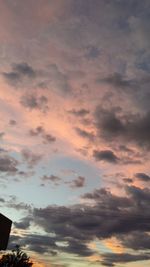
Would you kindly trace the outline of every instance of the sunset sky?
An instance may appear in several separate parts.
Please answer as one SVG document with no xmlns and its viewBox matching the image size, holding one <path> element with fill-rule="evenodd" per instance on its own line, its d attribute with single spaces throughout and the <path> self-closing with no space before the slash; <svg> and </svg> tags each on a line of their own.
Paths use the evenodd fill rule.
<svg viewBox="0 0 150 267">
<path fill-rule="evenodd" d="M 0 166 L 0 212 L 13 221 L 9 245 L 11 250 L 17 243 L 29 254 L 35 263 L 34 267 L 133 267 L 150 266 L 150 0 L 0 0 Z"/>
</svg>

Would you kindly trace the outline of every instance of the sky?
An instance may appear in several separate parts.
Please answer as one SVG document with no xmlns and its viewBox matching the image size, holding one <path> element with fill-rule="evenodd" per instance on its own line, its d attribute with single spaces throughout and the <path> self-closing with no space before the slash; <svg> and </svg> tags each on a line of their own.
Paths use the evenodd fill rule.
<svg viewBox="0 0 150 267">
<path fill-rule="evenodd" d="M 150 263 L 150 169 L 149 165 L 150 149 L 150 0 L 145 0 L 0 0 L 0 162 L 0 212 L 13 221 L 8 249 L 12 249 L 17 243 L 30 255 L 36 267 L 124 267 L 148 267 Z"/>
</svg>

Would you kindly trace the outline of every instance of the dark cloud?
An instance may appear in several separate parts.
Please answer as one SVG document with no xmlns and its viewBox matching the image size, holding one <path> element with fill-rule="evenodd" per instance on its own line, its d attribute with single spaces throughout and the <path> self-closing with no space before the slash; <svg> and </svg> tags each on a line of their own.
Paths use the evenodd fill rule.
<svg viewBox="0 0 150 267">
<path fill-rule="evenodd" d="M 15 159 L 12 157 L 8 155 L 1 155 L 0 158 L 0 172 L 5 173 L 16 174 L 18 170 L 18 166 L 19 162 Z"/>
<path fill-rule="evenodd" d="M 43 156 L 40 154 L 34 153 L 31 151 L 27 149 L 25 149 L 21 151 L 21 153 L 22 157 L 25 162 L 26 163 L 27 163 L 30 168 L 34 167 L 36 165 L 42 160 Z"/>
<path fill-rule="evenodd" d="M 36 77 L 36 72 L 31 66 L 24 62 L 17 64 L 16 63 L 12 64 L 12 71 L 10 72 L 3 72 L 2 74 L 6 81 L 10 84 L 14 86 L 15 86 L 19 83 L 25 78 L 31 79 L 32 77 L 32 79 Z"/>
<path fill-rule="evenodd" d="M 26 217 L 24 218 L 19 222 L 15 222 L 13 223 L 15 227 L 16 228 L 20 229 L 24 229 L 24 230 L 30 227 L 30 218 Z"/>
<path fill-rule="evenodd" d="M 9 122 L 9 123 L 11 126 L 15 126 L 17 124 L 16 120 L 11 119 Z"/>
<path fill-rule="evenodd" d="M 126 237 L 122 236 L 119 237 L 119 238 L 122 243 L 124 247 L 130 248 L 137 251 L 140 250 L 149 250 L 150 248 L 150 234 L 145 232 L 145 233 L 138 231 L 133 231 L 133 232 L 126 235 Z"/>
<path fill-rule="evenodd" d="M 114 264 L 122 263 L 126 263 L 140 261 L 149 260 L 150 258 L 150 254 L 145 253 L 137 254 L 121 253 L 107 253 L 102 255 L 103 259 L 101 262 L 104 266 L 112 267 L 116 265 Z"/>
<path fill-rule="evenodd" d="M 78 240 L 72 240 L 68 241 L 68 246 L 65 247 L 61 250 L 68 253 L 75 254 L 81 256 L 87 257 L 93 255 L 93 251 L 90 249 L 84 244 L 78 242 Z"/>
<path fill-rule="evenodd" d="M 92 60 L 97 59 L 100 55 L 100 49 L 97 47 L 93 46 L 89 46 L 88 48 L 87 46 L 87 50 L 85 54 L 85 58 L 89 59 L 87 60 Z"/>
<path fill-rule="evenodd" d="M 150 176 L 146 175 L 148 174 L 142 173 L 136 173 L 135 176 L 136 178 L 144 182 L 150 182 Z"/>
<path fill-rule="evenodd" d="M 89 140 L 89 141 L 93 141 L 95 137 L 93 132 L 89 132 L 78 127 L 76 127 L 75 130 L 79 136 L 80 136 Z"/>
<path fill-rule="evenodd" d="M 1 203 L 5 203 L 5 200 L 2 198 L 0 198 L 0 201 Z"/>
<path fill-rule="evenodd" d="M 38 97 L 39 96 L 36 96 L 32 94 L 26 94 L 22 96 L 20 102 L 22 105 L 23 106 L 30 109 L 31 110 L 35 109 L 40 110 L 43 112 L 46 112 L 48 109 L 48 101 L 47 97 L 43 95 Z"/>
<path fill-rule="evenodd" d="M 135 202 L 136 200 L 136 204 L 140 206 L 141 207 L 143 206 L 144 207 L 149 200 L 150 202 L 150 190 L 147 188 L 141 189 L 135 186 L 127 186 L 126 189 L 126 191 L 128 194 L 129 195 L 134 199 Z"/>
<path fill-rule="evenodd" d="M 122 180 L 126 183 L 133 183 L 133 179 L 129 178 L 125 178 Z"/>
<path fill-rule="evenodd" d="M 54 256 L 58 253 L 54 251 L 57 247 L 58 246 L 54 243 L 58 240 L 56 238 L 50 237 L 46 235 L 31 234 L 29 235 L 20 236 L 18 235 L 11 235 L 10 238 L 9 242 L 8 249 L 10 249 L 14 248 L 16 244 L 18 244 L 22 247 L 24 247 L 29 250 L 39 253 L 44 254 L 44 253 L 48 253 Z M 15 223 L 16 228 L 19 225 Z M 25 227 L 24 229 L 26 229 Z M 27 223 L 28 225 L 28 222 Z M 26 228 L 26 225 L 25 226 Z"/>
<path fill-rule="evenodd" d="M 4 137 L 5 133 L 6 132 L 0 132 L 0 139 L 2 139 Z"/>
<path fill-rule="evenodd" d="M 66 95 L 71 92 L 71 88 L 69 82 L 69 78 L 64 72 L 60 70 L 56 64 L 50 64 L 47 69 L 47 73 L 48 77 L 49 77 L 47 82 L 49 87 L 53 90 L 60 94 L 61 95 Z"/>
<path fill-rule="evenodd" d="M 98 133 L 99 136 L 106 139 L 106 140 L 113 141 L 117 139 L 117 141 L 129 141 L 134 143 L 136 142 L 139 146 L 148 148 L 149 150 L 150 142 L 150 112 L 148 112 L 143 115 L 137 114 L 133 115 L 131 114 L 127 116 L 126 115 L 122 115 L 122 116 L 118 114 L 113 110 L 105 110 L 100 108 L 102 107 L 97 107 L 95 114 L 96 125 Z"/>
<path fill-rule="evenodd" d="M 47 144 L 48 143 L 52 143 L 56 141 L 56 138 L 50 134 L 46 132 L 44 128 L 41 126 L 36 127 L 35 129 L 31 129 L 29 132 L 30 135 L 33 136 L 38 136 L 42 137 L 43 141 L 43 143 Z"/>
<path fill-rule="evenodd" d="M 17 64 L 13 64 L 13 71 L 14 71 L 19 74 L 24 76 L 28 76 L 30 78 L 35 78 L 36 74 L 36 71 L 30 66 L 25 62 Z"/>
<path fill-rule="evenodd" d="M 20 210 L 29 211 L 27 212 L 31 211 L 31 206 L 22 202 L 18 202 L 14 199 L 15 200 L 11 199 L 9 202 L 8 200 L 6 204 L 8 208 L 12 208 L 18 210 Z M 23 221 L 24 223 L 24 220 Z"/>
<path fill-rule="evenodd" d="M 133 81 L 131 80 L 125 79 L 121 73 L 116 73 L 112 74 L 113 75 L 100 79 L 99 77 L 96 81 L 99 83 L 106 83 L 111 85 L 117 88 L 119 87 L 120 88 L 125 88 L 130 86 L 131 88 Z"/>
<path fill-rule="evenodd" d="M 14 72 L 11 72 L 7 73 L 3 73 L 3 75 L 6 81 L 10 84 L 15 86 L 15 84 L 16 84 L 20 81 L 20 77 L 19 73 Z"/>
<path fill-rule="evenodd" d="M 60 177 L 53 175 L 49 175 L 51 176 L 44 175 L 41 179 L 44 183 L 47 182 L 51 182 L 55 184 L 55 185 L 59 185 L 59 184 L 62 179 Z"/>
<path fill-rule="evenodd" d="M 85 177 L 79 176 L 71 182 L 70 183 L 71 187 L 74 188 L 81 188 L 85 186 Z"/>
<path fill-rule="evenodd" d="M 96 109 L 95 116 L 96 121 L 96 125 L 98 132 L 99 135 L 107 139 L 112 139 L 116 137 L 116 136 L 120 136 L 125 135 L 126 129 L 123 123 L 120 118 L 117 117 L 116 113 L 112 110 L 103 110 L 99 105 Z"/>
<path fill-rule="evenodd" d="M 52 143 L 56 141 L 56 138 L 50 134 L 45 134 L 43 135 L 44 143 Z"/>
<path fill-rule="evenodd" d="M 41 126 L 36 127 L 35 129 L 31 129 L 29 132 L 30 135 L 33 136 L 38 136 L 42 134 L 44 133 L 42 132 L 45 132 L 44 128 Z"/>
<path fill-rule="evenodd" d="M 69 78 L 67 74 L 63 71 L 55 64 L 50 64 L 45 68 L 42 70 L 36 70 L 26 62 L 21 62 L 23 63 L 17 63 L 12 64 L 10 72 L 3 72 L 2 75 L 6 81 L 7 83 L 16 88 L 32 88 L 30 89 L 39 87 L 43 89 L 53 90 L 55 92 L 63 96 L 64 94 L 66 95 L 71 92 L 71 88 L 69 82 Z"/>
<path fill-rule="evenodd" d="M 103 161 L 111 163 L 118 163 L 119 159 L 114 153 L 113 151 L 109 150 L 105 150 L 97 151 L 99 150 L 94 150 L 93 153 L 93 157 L 98 161 Z"/>
<path fill-rule="evenodd" d="M 68 113 L 69 113 L 77 117 L 83 117 L 89 114 L 89 110 L 83 108 L 83 109 L 76 110 L 76 109 L 69 110 Z"/>
<path fill-rule="evenodd" d="M 86 193 L 83 197 L 84 200 L 93 201 L 93 205 L 81 204 L 67 207 L 61 206 L 49 206 L 45 208 L 34 208 L 30 215 L 23 219 L 17 227 L 26 227 L 29 220 L 39 227 L 41 227 L 47 234 L 51 236 L 51 233 L 55 234 L 53 238 L 47 236 L 47 241 L 51 242 L 53 240 L 63 244 L 60 246 L 55 244 L 55 251 L 60 251 L 78 255 L 81 256 L 89 256 L 95 253 L 95 251 L 89 248 L 88 244 L 96 238 L 100 240 L 111 237 L 116 237 L 125 247 L 134 249 L 135 250 L 144 250 L 149 248 L 150 241 L 149 237 L 150 227 L 149 223 L 150 217 L 149 207 L 150 197 L 150 190 L 146 188 L 142 189 L 134 186 L 127 186 L 126 191 L 127 195 L 121 197 L 113 194 L 105 188 L 96 190 L 91 193 Z M 102 263 L 107 266 L 112 266 L 118 263 L 122 263 L 140 260 L 148 260 L 150 256 L 149 254 L 141 253 L 137 256 L 136 254 L 132 255 L 126 254 L 117 254 L 118 256 L 114 257 L 115 254 L 106 254 L 102 254 Z M 30 240 L 30 247 L 36 249 L 31 245 L 35 245 L 36 235 L 33 240 Z M 28 240 L 23 241 L 29 246 Z M 47 251 L 47 244 L 46 247 L 43 251 Z M 43 242 L 41 236 L 41 244 Z"/>
</svg>

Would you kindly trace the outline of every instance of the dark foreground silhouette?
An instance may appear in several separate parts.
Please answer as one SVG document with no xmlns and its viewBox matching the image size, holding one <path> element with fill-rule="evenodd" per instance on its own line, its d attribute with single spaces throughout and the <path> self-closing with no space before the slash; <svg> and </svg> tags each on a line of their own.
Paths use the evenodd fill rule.
<svg viewBox="0 0 150 267">
<path fill-rule="evenodd" d="M 27 255 L 27 254 L 22 251 L 18 245 L 17 245 L 15 249 L 10 253 L 4 254 L 0 259 L 0 267 L 31 267 L 33 264 L 31 260 L 30 262 L 30 258 Z"/>
</svg>

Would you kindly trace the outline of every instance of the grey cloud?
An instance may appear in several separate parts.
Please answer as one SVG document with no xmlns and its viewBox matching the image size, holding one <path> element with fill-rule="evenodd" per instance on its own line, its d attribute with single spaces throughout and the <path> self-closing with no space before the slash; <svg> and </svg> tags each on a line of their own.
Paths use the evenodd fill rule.
<svg viewBox="0 0 150 267">
<path fill-rule="evenodd" d="M 89 140 L 90 141 L 94 141 L 94 139 L 95 137 L 93 132 L 90 132 L 82 129 L 78 127 L 76 127 L 75 130 L 79 136 L 80 136 Z"/>
<path fill-rule="evenodd" d="M 50 64 L 45 68 L 42 70 L 36 70 L 31 67 L 28 63 L 24 62 L 15 64 L 17 63 L 12 64 L 12 70 L 9 72 L 3 72 L 2 75 L 8 84 L 12 85 L 13 87 L 17 88 L 21 87 L 22 88 L 31 88 L 32 90 L 31 85 L 34 89 L 35 88 L 39 87 L 45 89 L 52 90 L 61 95 L 66 95 L 71 92 L 71 88 L 69 83 L 69 79 L 68 75 L 63 72 L 56 64 Z M 37 106 L 36 104 L 33 106 Z"/>
<path fill-rule="evenodd" d="M 71 182 L 70 183 L 71 187 L 74 188 L 80 188 L 84 187 L 85 183 L 85 177 L 79 176 Z"/>
<path fill-rule="evenodd" d="M 148 112 L 143 115 L 137 114 L 133 115 L 131 114 L 127 116 L 123 115 L 122 116 L 117 114 L 112 110 L 104 110 L 99 107 L 97 107 L 95 114 L 95 119 L 98 135 L 103 138 L 107 140 L 112 141 L 117 139 L 119 142 L 124 141 L 129 141 L 137 144 L 142 147 L 148 148 L 149 150 L 150 142 L 150 112 Z"/>
<path fill-rule="evenodd" d="M 31 169 L 33 167 L 41 161 L 43 156 L 40 154 L 34 153 L 31 151 L 27 149 L 23 149 L 25 150 L 22 150 L 21 155 L 22 153 L 22 157 L 25 162 L 25 164 L 26 162 Z"/>
<path fill-rule="evenodd" d="M 4 138 L 2 137 L 6 134 L 4 132 L 0 132 L 0 138 Z"/>
<path fill-rule="evenodd" d="M 1 155 L 0 158 L 0 172 L 5 173 L 7 173 L 16 174 L 18 170 L 18 166 L 19 162 L 15 159 L 12 157 L 8 155 Z"/>
<path fill-rule="evenodd" d="M 26 217 L 25 218 L 21 218 L 23 219 L 19 222 L 15 222 L 13 223 L 15 227 L 16 228 L 20 229 L 24 229 L 24 230 L 30 227 L 30 218 Z"/>
<path fill-rule="evenodd" d="M 12 119 L 9 121 L 9 123 L 11 126 L 15 126 L 17 124 L 16 120 Z"/>
<path fill-rule="evenodd" d="M 30 135 L 33 136 L 40 136 L 38 135 L 43 134 L 43 132 L 45 132 L 44 128 L 42 126 L 38 126 L 34 129 L 31 129 L 29 132 Z"/>
<path fill-rule="evenodd" d="M 136 231 L 133 231 L 133 232 L 126 235 L 126 237 L 122 236 L 119 237 L 119 238 L 123 245 L 124 246 L 128 248 L 130 248 L 136 251 L 141 250 L 149 250 L 150 248 L 150 234 L 145 232 L 145 233 L 138 231 L 140 232 Z"/>
<path fill-rule="evenodd" d="M 20 102 L 22 105 L 23 106 L 32 110 L 35 109 L 43 111 L 41 112 L 46 112 L 48 109 L 48 101 L 47 97 L 43 96 L 45 95 L 40 96 L 36 96 L 32 94 L 26 94 L 22 96 Z"/>
<path fill-rule="evenodd" d="M 50 134 L 45 134 L 43 135 L 44 143 L 52 143 L 56 141 L 56 138 Z"/>
<path fill-rule="evenodd" d="M 88 48 L 87 46 L 87 50 L 85 54 L 85 58 L 89 59 L 87 60 L 92 60 L 97 59 L 100 55 L 100 49 L 97 47 L 93 46 L 89 46 Z"/>
<path fill-rule="evenodd" d="M 71 88 L 69 84 L 69 79 L 67 75 L 60 70 L 56 64 L 52 64 L 48 66 L 47 70 L 49 78 L 48 81 L 49 88 L 50 88 L 58 93 L 63 94 L 61 95 L 65 94 L 65 95 L 71 92 Z"/>
<path fill-rule="evenodd" d="M 32 79 L 36 77 L 36 71 L 30 66 L 26 63 L 24 62 L 17 64 L 16 63 L 12 64 L 12 71 L 10 72 L 3 72 L 2 74 L 6 81 L 10 84 L 14 86 L 17 86 L 18 83 L 22 82 L 25 77 L 26 79 L 26 77 L 30 79 L 32 78 Z"/>
<path fill-rule="evenodd" d="M 31 129 L 29 132 L 30 136 L 39 136 L 43 139 L 43 143 L 47 144 L 48 143 L 52 143 L 56 141 L 56 138 L 52 135 L 46 132 L 44 128 L 42 126 L 38 126 L 34 129 Z"/>
<path fill-rule="evenodd" d="M 44 182 L 51 182 L 55 184 L 56 185 L 58 185 L 62 179 L 59 177 L 54 175 L 50 175 L 50 176 L 45 175 L 40 179 Z"/>
<path fill-rule="evenodd" d="M 68 113 L 69 113 L 77 117 L 83 117 L 89 114 L 89 110 L 83 108 L 81 109 L 77 109 L 79 110 L 73 109 L 68 111 Z"/>
<path fill-rule="evenodd" d="M 129 178 L 125 178 L 122 180 L 126 183 L 133 183 L 133 179 Z"/>
<path fill-rule="evenodd" d="M 150 259 L 150 254 L 144 253 L 137 254 L 121 253 L 106 253 L 102 255 L 103 259 L 101 262 L 104 266 L 112 267 L 116 265 L 114 264 L 122 263 L 126 263 L 139 261 L 148 260 Z"/>
<path fill-rule="evenodd" d="M 20 236 L 18 235 L 11 235 L 10 238 L 8 248 L 11 249 L 17 244 L 21 245 L 21 246 L 26 248 L 29 250 L 43 254 L 48 252 L 54 256 L 58 253 L 54 251 L 57 247 L 58 246 L 54 243 L 58 240 L 54 238 L 44 235 L 31 234 L 29 235 Z M 16 228 L 19 225 L 15 223 Z M 25 227 L 24 229 L 26 229 Z M 28 225 L 28 222 L 27 223 Z"/>
<path fill-rule="evenodd" d="M 136 178 L 144 182 L 150 182 L 150 176 L 144 173 L 136 173 L 135 176 Z"/>
<path fill-rule="evenodd" d="M 89 256 L 95 253 L 95 251 L 89 248 L 87 244 L 97 238 L 101 240 L 110 237 L 117 237 L 127 248 L 131 248 L 135 246 L 131 237 L 129 236 L 136 232 L 142 234 L 142 241 L 141 245 L 137 243 L 137 247 L 134 249 L 147 249 L 149 245 L 149 241 L 146 233 L 150 232 L 150 224 L 149 226 L 150 214 L 149 209 L 150 193 L 150 189 L 142 189 L 132 186 L 128 186 L 126 189 L 127 196 L 121 197 L 113 194 L 104 188 L 95 190 L 91 193 L 87 193 L 82 197 L 94 203 L 91 205 L 80 205 L 82 204 L 67 207 L 61 206 L 50 206 L 43 208 L 34 208 L 32 212 L 30 212 L 30 220 L 36 225 L 40 227 L 48 234 L 55 233 L 55 241 L 65 243 L 65 245 L 55 247 L 55 251 L 60 251 L 67 252 L 81 256 Z M 134 261 L 142 259 L 149 260 L 149 256 L 144 258 L 138 257 L 134 257 L 126 255 L 115 259 L 105 254 L 103 257 L 103 261 L 105 264 L 109 262 L 113 264 L 121 262 L 121 263 Z M 26 222 L 25 217 L 20 223 Z M 28 245 L 28 241 L 26 240 L 26 244 Z M 32 246 L 32 240 L 31 242 L 31 248 Z M 45 248 L 46 252 L 47 248 Z"/>
<path fill-rule="evenodd" d="M 139 107 L 143 110 L 149 111 L 149 98 L 150 94 L 149 91 L 150 81 L 149 77 L 146 73 L 142 74 L 139 74 L 138 78 L 136 75 L 133 79 L 130 79 L 126 78 L 123 74 L 119 73 L 115 73 L 111 75 L 104 78 L 97 78 L 96 83 L 102 83 L 107 84 L 114 88 L 114 93 L 116 92 L 118 95 L 118 90 L 122 98 L 122 100 L 129 98 L 132 101 L 133 105 L 137 107 L 138 109 Z"/>
<path fill-rule="evenodd" d="M 130 86 L 131 87 L 133 82 L 132 80 L 124 79 L 123 75 L 119 73 L 115 73 L 110 76 L 103 78 L 100 79 L 100 78 L 97 79 L 97 83 L 106 83 L 111 85 L 117 88 L 119 87 L 120 88 L 125 88 Z"/>
<path fill-rule="evenodd" d="M 78 242 L 78 240 L 71 240 L 68 242 L 68 246 L 63 248 L 62 251 L 69 253 L 74 254 L 81 256 L 87 257 L 93 255 L 93 251 L 90 249 L 84 244 Z"/>
<path fill-rule="evenodd" d="M 139 207 L 144 207 L 149 200 L 150 202 L 150 190 L 148 188 L 144 188 L 143 190 L 135 186 L 126 186 L 126 190 L 127 194 L 131 196 Z"/>
<path fill-rule="evenodd" d="M 13 70 L 17 73 L 24 76 L 28 76 L 30 78 L 35 78 L 36 74 L 36 71 L 30 66 L 25 62 L 17 64 L 13 64 Z"/>
<path fill-rule="evenodd" d="M 19 73 L 14 72 L 10 72 L 8 73 L 3 73 L 3 75 L 6 81 L 12 85 L 14 85 L 15 87 L 16 83 L 18 83 L 20 81 L 20 77 Z"/>
<path fill-rule="evenodd" d="M 96 125 L 98 132 L 98 134 L 107 139 L 113 139 L 114 137 L 123 135 L 125 131 L 126 130 L 124 125 L 122 121 L 118 118 L 115 112 L 111 110 L 112 111 L 102 109 L 99 105 L 96 109 L 95 114 Z M 102 134 L 99 132 L 102 131 Z"/>
<path fill-rule="evenodd" d="M 109 150 L 105 150 L 97 151 L 99 150 L 94 150 L 93 153 L 93 157 L 98 161 L 103 161 L 111 163 L 118 163 L 119 159 L 114 153 L 113 151 Z"/>
</svg>

